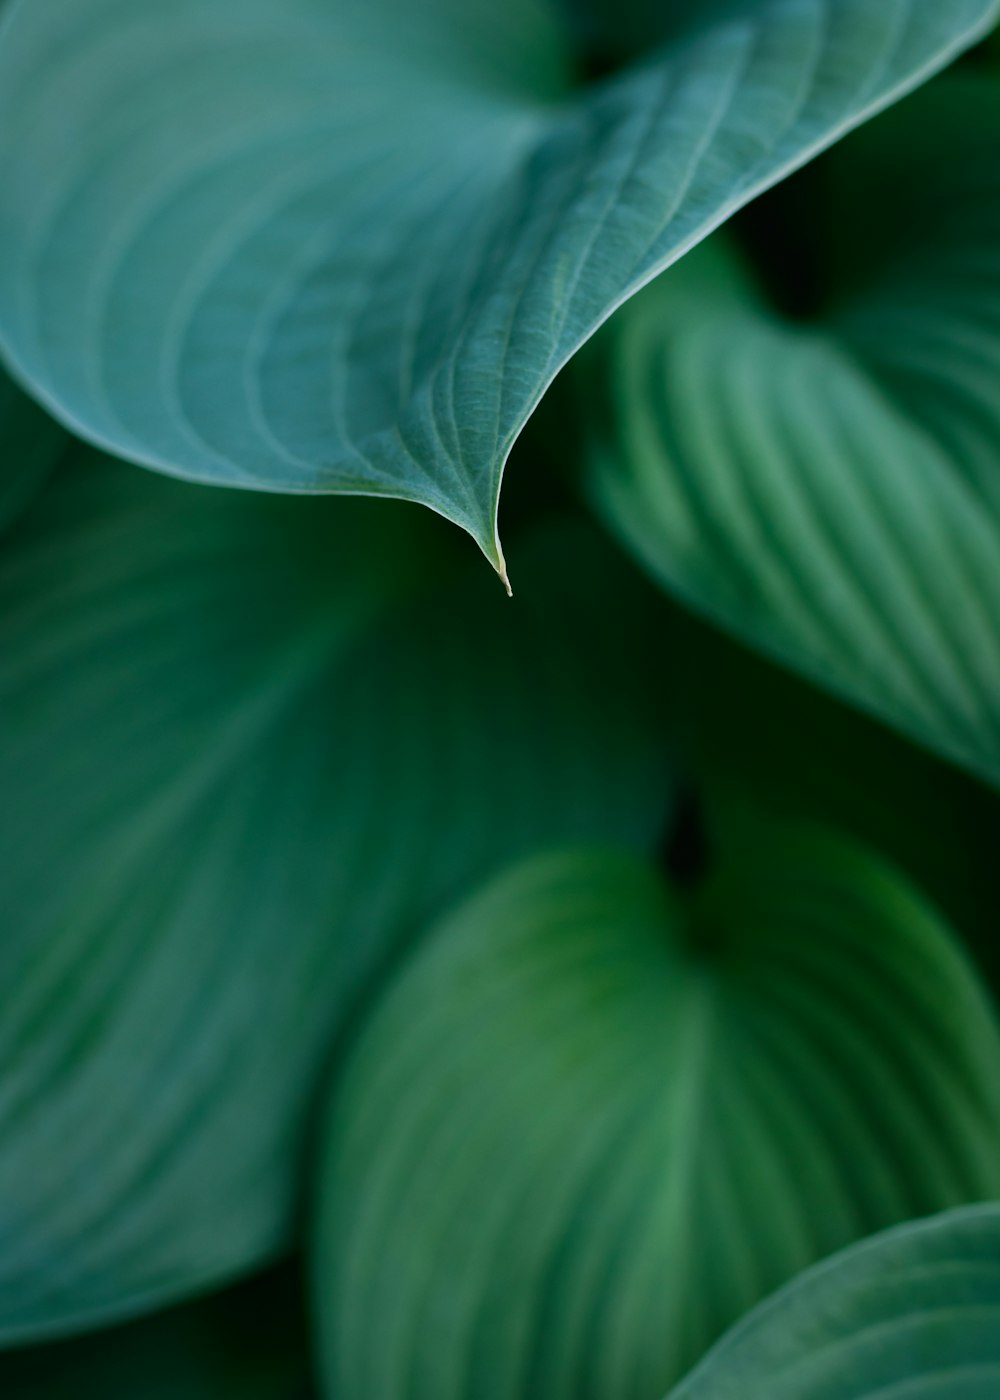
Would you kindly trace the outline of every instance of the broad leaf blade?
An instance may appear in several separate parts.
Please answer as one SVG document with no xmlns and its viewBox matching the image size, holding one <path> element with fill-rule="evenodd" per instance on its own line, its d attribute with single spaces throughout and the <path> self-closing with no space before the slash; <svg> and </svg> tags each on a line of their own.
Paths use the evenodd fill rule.
<svg viewBox="0 0 1000 1400">
<path fill-rule="evenodd" d="M 713 240 L 621 314 L 592 373 L 601 378 L 603 408 L 591 444 L 591 479 L 596 502 L 641 559 L 674 593 L 750 643 L 997 785 L 1000 780 L 1000 227 L 1000 171 L 995 138 L 1000 86 L 993 77 L 948 77 L 854 136 L 828 158 L 828 199 L 813 215 L 833 230 L 832 305 L 802 325 L 779 316 L 726 239 Z M 856 229 L 836 239 L 837 220 L 857 206 Z M 813 229 L 804 223 L 790 241 L 807 241 Z"/>
<path fill-rule="evenodd" d="M 881 1400 L 897 1396 L 912 1400 L 989 1400 L 1000 1392 L 1000 1207 L 991 1205 L 950 1212 L 927 1222 L 907 1225 L 856 1246 L 813 1270 L 757 1310 L 714 1350 L 689 1380 L 672 1393 L 671 1400 L 850 1400 Z"/>
<path fill-rule="evenodd" d="M 334 1094 L 327 1130 L 313 1280 L 328 1395 L 339 1400 L 388 1400 L 405 1390 L 413 1400 L 467 1400 L 487 1375 L 495 1400 L 638 1400 L 664 1392 L 745 1309 L 819 1257 L 876 1228 L 949 1205 L 995 1195 L 1000 1185 L 1000 1040 L 990 1003 L 945 927 L 900 879 L 856 849 L 823 836 L 773 838 L 748 849 L 693 898 L 672 894 L 642 860 L 592 849 L 537 859 L 500 877 L 446 922 L 401 974 L 363 1030 Z"/>
<path fill-rule="evenodd" d="M 247 1269 L 288 1244 L 308 1108 L 332 1039 L 376 973 L 435 911 L 502 860 L 553 840 L 602 836 L 648 847 L 668 817 L 671 791 L 654 686 L 621 622 L 652 603 L 625 572 L 599 592 L 569 581 L 577 551 L 601 544 L 584 530 L 549 531 L 520 555 L 540 599 L 511 608 L 473 558 L 449 559 L 451 531 L 413 508 L 197 489 L 86 454 L 66 466 L 9 535 L 0 563 L 0 848 L 0 981 L 5 988 L 0 1034 L 0 1339 L 66 1330 L 142 1310 Z"/>
<path fill-rule="evenodd" d="M 193 479 L 290 491 L 355 491 L 417 499 L 465 526 L 502 571 L 496 516 L 501 474 L 513 440 L 557 371 L 615 306 L 743 203 L 949 58 L 997 18 L 997 0 L 753 0 L 687 9 L 691 21 L 612 80 L 574 89 L 572 30 L 557 4 L 382 0 L 242 0 L 27 0 L 12 7 L 0 35 L 0 338 L 20 374 L 78 432 L 124 456 Z"/>
</svg>

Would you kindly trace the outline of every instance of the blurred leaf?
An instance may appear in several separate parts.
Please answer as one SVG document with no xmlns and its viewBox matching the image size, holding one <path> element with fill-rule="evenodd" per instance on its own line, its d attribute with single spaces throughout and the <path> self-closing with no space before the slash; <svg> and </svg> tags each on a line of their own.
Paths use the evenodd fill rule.
<svg viewBox="0 0 1000 1400">
<path fill-rule="evenodd" d="M 179 476 L 288 491 L 372 492 L 422 501 L 464 526 L 502 571 L 495 507 L 510 446 L 556 372 L 613 309 L 748 199 L 976 40 L 1000 14 L 997 0 L 746 0 L 703 6 L 689 0 L 662 31 L 657 12 L 629 6 L 645 60 L 606 81 L 581 87 L 575 75 L 577 32 L 556 0 L 336 0 L 23 0 L 13 5 L 0 37 L 0 332 L 8 354 L 40 396 L 80 433 L 120 454 Z"/>
<path fill-rule="evenodd" d="M 679 611 L 667 621 L 672 672 L 670 728 L 689 783 L 699 799 L 713 845 L 739 844 L 752 813 L 764 807 L 789 822 L 821 821 L 853 835 L 905 870 L 966 938 L 1000 989 L 1000 951 L 996 927 L 996 856 L 1000 846 L 1000 795 L 976 779 L 725 636 L 710 625 Z"/>
<path fill-rule="evenodd" d="M 256 1265 L 288 1243 L 307 1113 L 333 1035 L 401 941 L 496 864 L 556 840 L 600 838 L 650 848 L 668 816 L 671 792 L 654 675 L 635 639 L 660 599 L 585 529 L 549 529 L 518 554 L 535 600 L 510 603 L 449 528 L 411 507 L 196 489 L 85 453 L 65 467 L 11 535 L 0 563 L 0 849 L 0 986 L 0 1338 L 62 1331 L 148 1308 Z M 573 566 L 589 556 L 599 586 Z"/>
<path fill-rule="evenodd" d="M 853 1247 L 798 1279 L 737 1327 L 672 1396 L 673 1400 L 867 1400 L 992 1400 L 1000 1391 L 1000 1206 L 991 1205 L 950 1212 L 928 1222 L 909 1224 Z"/>
<path fill-rule="evenodd" d="M 946 927 L 901 879 L 861 849 L 820 834 L 767 834 L 762 830 L 701 887 L 672 891 L 638 856 L 581 849 L 524 863 L 487 886 L 415 954 L 364 1027 L 335 1092 L 322 1165 L 314 1282 L 326 1392 L 337 1400 L 470 1400 L 488 1391 L 492 1400 L 641 1400 L 663 1393 L 744 1310 L 813 1261 L 879 1227 L 1000 1191 L 1000 1036 L 990 1002 Z"/>
<path fill-rule="evenodd" d="M 829 198 L 812 216 L 822 228 L 844 229 L 829 269 L 834 298 L 823 314 L 806 323 L 788 321 L 769 306 L 725 241 L 713 240 L 616 318 L 593 373 L 602 379 L 602 407 L 592 443 L 592 489 L 601 509 L 651 572 L 678 596 L 743 639 L 994 784 L 1000 783 L 1000 147 L 1000 83 L 979 73 L 943 80 L 860 132 L 828 158 Z M 809 223 L 785 233 L 786 243 L 809 241 Z"/>
<path fill-rule="evenodd" d="M 274 1272 L 229 1291 L 85 1337 L 0 1354 L 0 1392 L 14 1400 L 168 1400 L 311 1400 L 315 1393 L 310 1377 L 309 1350 L 298 1276 L 291 1268 Z"/>
<path fill-rule="evenodd" d="M 32 497 L 61 454 L 66 450 L 67 438 L 63 430 L 15 386 L 0 368 L 0 529 L 5 528 L 20 512 Z"/>
</svg>

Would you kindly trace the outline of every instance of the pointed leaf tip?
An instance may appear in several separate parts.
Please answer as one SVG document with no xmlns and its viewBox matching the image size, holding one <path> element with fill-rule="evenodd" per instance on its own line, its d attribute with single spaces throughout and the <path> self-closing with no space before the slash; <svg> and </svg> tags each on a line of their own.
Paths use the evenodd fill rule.
<svg viewBox="0 0 1000 1400">
<path fill-rule="evenodd" d="M 119 7 L 104 0 L 40 0 L 7 8 L 0 38 L 0 344 L 21 377 L 77 433 L 123 456 L 184 478 L 293 493 L 374 490 L 465 517 L 495 508 L 496 444 L 513 443 L 551 378 L 616 306 L 746 201 L 971 44 L 996 15 L 996 0 L 716 0 L 689 8 L 695 20 L 662 45 L 654 23 L 644 61 L 622 70 L 614 83 L 566 88 L 576 40 L 551 0 L 467 0 L 458 34 L 453 0 L 429 0 L 415 11 L 400 0 L 319 5 L 312 0 L 132 0 L 126 46 Z"/>
</svg>

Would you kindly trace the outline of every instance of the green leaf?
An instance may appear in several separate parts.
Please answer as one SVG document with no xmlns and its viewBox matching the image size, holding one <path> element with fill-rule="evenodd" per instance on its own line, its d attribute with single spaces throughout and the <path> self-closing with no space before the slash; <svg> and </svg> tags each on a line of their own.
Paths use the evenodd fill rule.
<svg viewBox="0 0 1000 1400">
<path fill-rule="evenodd" d="M 36 492 L 67 445 L 66 433 L 17 387 L 0 368 L 0 529 L 4 529 L 20 512 Z"/>
<path fill-rule="evenodd" d="M 297 1273 L 286 1267 L 220 1294 L 81 1338 L 0 1353 L 0 1391 L 14 1400 L 307 1400 L 312 1394 L 308 1341 Z"/>
<path fill-rule="evenodd" d="M 196 480 L 282 490 L 364 492 L 421 501 L 466 527 L 502 573 L 496 514 L 502 468 L 514 440 L 556 372 L 613 309 L 744 202 L 975 41 L 1000 14 L 998 0 L 738 0 L 706 7 L 689 0 L 669 26 L 649 30 L 643 60 L 606 80 L 581 86 L 575 77 L 575 29 L 556 0 L 337 0 L 25 0 L 12 6 L 0 33 L 0 337 L 17 369 L 78 433 L 130 459 Z M 605 29 L 620 22 L 615 7 L 603 5 Z"/>
<path fill-rule="evenodd" d="M 763 1305 L 718 1346 L 691 1377 L 674 1392 L 670 1400 L 848 1400 L 991 1400 L 1000 1392 L 1000 1206 L 988 1205 L 950 1212 L 929 1221 L 905 1225 L 852 1248 L 806 1274 Z"/>
<path fill-rule="evenodd" d="M 443 523 L 405 506 L 199 490 L 86 453 L 63 470 L 10 534 L 0 562 L 0 908 L 4 909 L 0 967 L 0 1339 L 65 1330 L 138 1311 L 241 1271 L 282 1249 L 289 1239 L 308 1107 L 332 1039 L 386 960 L 441 906 L 504 861 L 553 840 L 606 838 L 649 848 L 668 816 L 671 790 L 654 683 L 631 632 L 660 600 L 583 529 L 551 529 L 519 554 L 539 601 L 511 605 Z M 597 559 L 601 588 L 571 581 L 581 550 Z"/>
<path fill-rule="evenodd" d="M 903 881 L 861 850 L 822 834 L 763 835 L 700 888 L 672 891 L 640 857 L 589 848 L 520 864 L 484 889 L 419 949 L 365 1025 L 334 1092 L 321 1171 L 314 1286 L 327 1393 L 338 1400 L 461 1400 L 488 1393 L 492 1400 L 641 1400 L 661 1393 L 746 1309 L 814 1260 L 876 1228 L 1000 1191 L 1000 1040 L 992 1007 L 946 927 Z"/>
<path fill-rule="evenodd" d="M 811 212 L 783 234 L 789 250 L 826 236 L 827 303 L 818 315 L 793 321 L 773 307 L 725 239 L 712 240 L 615 319 L 590 374 L 603 382 L 590 447 L 591 488 L 599 507 L 652 573 L 682 599 L 754 646 L 991 782 L 1000 783 L 1000 168 L 995 137 L 1000 84 L 984 75 L 945 78 L 845 142 L 816 174 L 820 192 Z M 768 227 L 779 238 L 778 211 Z"/>
</svg>

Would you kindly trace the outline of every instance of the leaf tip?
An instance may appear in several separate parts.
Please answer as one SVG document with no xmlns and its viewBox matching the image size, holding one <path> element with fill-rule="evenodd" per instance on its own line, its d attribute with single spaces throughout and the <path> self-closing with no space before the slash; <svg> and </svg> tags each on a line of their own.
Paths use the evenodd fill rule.
<svg viewBox="0 0 1000 1400">
<path fill-rule="evenodd" d="M 505 559 L 502 551 L 497 544 L 494 566 L 508 597 L 512 597 L 513 593 L 509 578 L 507 571 Z"/>
</svg>

